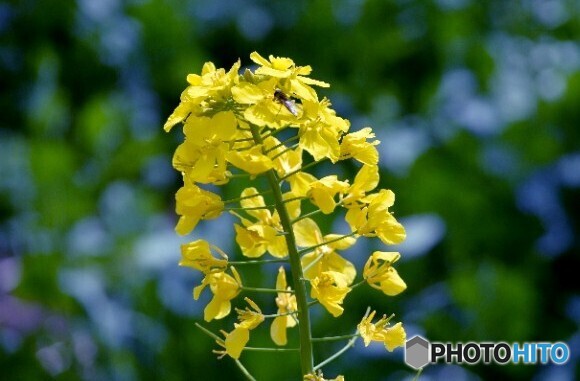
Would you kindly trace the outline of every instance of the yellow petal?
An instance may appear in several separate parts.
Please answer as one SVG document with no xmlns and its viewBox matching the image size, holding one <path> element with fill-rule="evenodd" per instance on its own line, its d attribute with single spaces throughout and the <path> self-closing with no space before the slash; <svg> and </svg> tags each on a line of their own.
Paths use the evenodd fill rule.
<svg viewBox="0 0 580 381">
<path fill-rule="evenodd" d="M 226 316 L 230 313 L 231 309 L 231 304 L 229 300 L 224 300 L 220 298 L 214 296 L 208 304 L 204 310 L 204 320 L 208 322 L 214 319 L 220 319 Z"/>
<path fill-rule="evenodd" d="M 396 348 L 405 344 L 406 338 L 406 333 L 403 327 L 402 323 L 399 322 L 392 327 L 388 328 L 384 334 L 384 344 L 388 351 L 392 351 Z"/>
<path fill-rule="evenodd" d="M 239 359 L 242 351 L 249 340 L 249 330 L 242 327 L 240 327 L 235 329 L 230 333 L 226 336 L 225 343 L 226 351 L 228 355 L 235 359 Z"/>
<path fill-rule="evenodd" d="M 318 226 L 315 221 L 309 218 L 305 218 L 293 224 L 293 230 L 295 235 L 296 241 L 298 246 L 307 247 L 316 245 L 322 242 L 317 238 L 321 236 L 320 230 Z"/>
<path fill-rule="evenodd" d="M 170 131 L 174 125 L 184 120 L 188 116 L 191 111 L 191 106 L 187 103 L 182 102 L 178 105 L 174 111 L 169 117 L 163 127 L 166 132 Z"/>
<path fill-rule="evenodd" d="M 276 284 L 276 289 L 281 290 L 285 290 L 287 286 L 286 276 L 285 271 L 283 266 L 279 266 Z"/>
<path fill-rule="evenodd" d="M 399 275 L 397 271 L 392 267 L 389 272 L 389 277 L 385 280 L 381 281 L 380 288 L 383 292 L 385 294 L 390 296 L 394 296 L 399 294 L 404 291 L 407 287 L 406 283 L 403 280 Z"/>
<path fill-rule="evenodd" d="M 306 172 L 299 172 L 287 178 L 291 186 L 292 193 L 298 197 L 305 197 L 310 189 L 310 184 L 318 180 L 317 178 L 310 174 Z"/>
<path fill-rule="evenodd" d="M 343 235 L 337 234 L 329 234 L 324 237 L 323 241 L 326 242 L 331 241 L 335 241 L 328 244 L 329 247 L 336 250 L 345 250 L 349 248 L 356 243 L 356 238 L 351 236 L 352 237 L 343 237 Z M 341 237 L 344 238 L 337 239 Z"/>
<path fill-rule="evenodd" d="M 283 346 L 287 344 L 287 332 L 286 321 L 285 316 L 279 316 L 274 319 L 270 328 L 270 334 L 273 341 L 276 345 Z"/>
<path fill-rule="evenodd" d="M 310 196 L 314 204 L 319 207 L 321 211 L 325 214 L 329 214 L 333 212 L 336 206 L 336 202 L 334 200 L 333 194 L 326 189 L 320 188 L 313 188 L 310 192 Z"/>
<path fill-rule="evenodd" d="M 228 162 L 250 174 L 256 175 L 267 171 L 273 167 L 273 163 L 270 158 L 263 154 L 261 146 L 255 146 L 245 151 L 231 151 L 227 153 L 226 158 Z"/>
<path fill-rule="evenodd" d="M 241 194 L 242 199 L 240 202 L 240 207 L 247 209 L 245 212 L 263 222 L 267 221 L 271 218 L 271 214 L 269 210 L 265 209 L 258 209 L 266 206 L 263 196 L 260 195 L 257 189 L 253 187 L 250 187 L 243 190 Z"/>
<path fill-rule="evenodd" d="M 234 100 L 238 103 L 245 104 L 255 104 L 264 99 L 265 95 L 261 88 L 253 84 L 246 82 L 242 82 L 235 86 L 231 89 Z"/>
<path fill-rule="evenodd" d="M 224 112 L 220 112 L 214 115 L 211 119 L 213 129 L 217 137 L 221 140 L 227 140 L 231 139 L 236 132 L 237 124 L 238 126 L 237 120 L 233 112 L 229 111 Z"/>
<path fill-rule="evenodd" d="M 268 65 L 270 64 L 268 60 L 267 60 L 258 53 L 254 51 L 250 55 L 250 59 L 257 64 L 263 66 Z"/>
<path fill-rule="evenodd" d="M 194 229 L 200 220 L 201 219 L 193 216 L 181 216 L 178 221 L 177 226 L 176 224 L 175 230 L 178 234 L 182 235 L 186 235 Z"/>
</svg>

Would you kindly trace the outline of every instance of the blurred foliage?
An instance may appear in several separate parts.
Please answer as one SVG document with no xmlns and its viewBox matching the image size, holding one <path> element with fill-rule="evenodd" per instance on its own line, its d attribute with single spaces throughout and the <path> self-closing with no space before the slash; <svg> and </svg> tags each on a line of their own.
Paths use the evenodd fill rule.
<svg viewBox="0 0 580 381">
<path fill-rule="evenodd" d="M 529 0 L 513 1 L 433 0 L 245 1 L 125 0 L 92 1 L 21 0 L 0 3 L 0 366 L 2 379 L 123 380 L 242 379 L 234 364 L 211 353 L 217 346 L 192 325 L 201 318 L 203 303 L 191 300 L 191 289 L 201 280 L 190 271 L 177 267 L 180 239 L 174 235 L 173 195 L 180 182 L 169 165 L 179 137 L 162 133 L 161 124 L 177 103 L 188 73 L 199 72 L 204 61 L 211 60 L 219 67 L 228 67 L 239 58 L 247 65 L 250 51 L 291 57 L 300 65 L 313 65 L 313 77 L 332 83 L 326 94 L 341 115 L 350 119 L 355 130 L 371 124 L 382 141 L 382 185 L 397 193 L 396 212 L 408 229 L 408 241 L 399 248 L 404 256 L 398 268 L 410 288 L 401 296 L 372 307 L 396 315 L 405 322 L 409 335 L 419 333 L 435 341 L 566 341 L 571 347 L 573 360 L 563 366 L 428 366 L 423 377 L 431 379 L 580 379 L 580 284 L 576 275 L 580 266 L 580 7 L 575 0 Z M 343 372 L 347 379 L 394 380 L 415 375 L 402 363 L 402 350 L 386 355 L 383 348 L 362 349 L 360 344 L 324 370 L 329 377 Z M 359 287 L 347 299 L 347 314 L 335 320 L 314 309 L 316 336 L 340 334 L 354 326 L 376 291 Z M 293 380 L 297 357 L 248 353 L 243 358 L 258 379 Z M 209 222 L 195 232 L 234 253 L 231 222 L 225 217 L 218 232 Z M 379 248 L 360 242 L 346 255 L 355 262 L 364 260 L 356 254 Z M 258 270 L 244 274 L 245 279 L 271 279 L 270 274 Z M 319 361 L 340 347 L 319 347 Z M 343 229 L 339 221 L 326 221 L 325 228 Z M 240 191 L 231 186 L 226 197 Z M 266 333 L 255 342 L 267 342 Z"/>
</svg>

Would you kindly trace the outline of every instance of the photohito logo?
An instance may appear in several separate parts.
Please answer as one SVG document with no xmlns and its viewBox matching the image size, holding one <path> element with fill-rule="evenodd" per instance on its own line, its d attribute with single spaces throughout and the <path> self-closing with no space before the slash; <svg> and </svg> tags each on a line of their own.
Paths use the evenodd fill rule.
<svg viewBox="0 0 580 381">
<path fill-rule="evenodd" d="M 530 342 L 509 344 L 505 342 L 482 342 L 452 343 L 430 342 L 421 336 L 417 335 L 406 341 L 405 349 L 405 363 L 413 368 L 419 369 L 430 363 L 440 362 L 462 364 L 476 364 L 482 361 L 486 364 L 493 363 L 503 365 L 509 363 L 535 364 L 540 363 L 545 364 L 550 362 L 557 365 L 565 364 L 570 356 L 570 350 L 567 344 L 560 342 L 555 343 L 543 342 Z"/>
</svg>

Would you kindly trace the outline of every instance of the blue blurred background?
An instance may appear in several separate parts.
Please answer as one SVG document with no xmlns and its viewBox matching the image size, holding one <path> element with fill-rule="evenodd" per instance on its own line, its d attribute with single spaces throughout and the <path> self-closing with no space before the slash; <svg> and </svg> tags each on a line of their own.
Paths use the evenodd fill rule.
<svg viewBox="0 0 580 381">
<path fill-rule="evenodd" d="M 191 292 L 201 276 L 178 265 L 180 244 L 201 236 L 234 254 L 233 229 L 229 219 L 202 223 L 192 236 L 180 239 L 174 232 L 174 194 L 181 181 L 171 166 L 171 156 L 181 136 L 162 132 L 163 122 L 177 104 L 188 73 L 198 73 L 206 60 L 228 69 L 239 57 L 248 66 L 251 51 L 291 57 L 300 65 L 313 65 L 313 77 L 333 84 L 319 93 L 330 98 L 339 113 L 352 121 L 352 131 L 371 125 L 381 141 L 381 185 L 397 193 L 395 213 L 408 229 L 408 241 L 399 247 L 403 257 L 398 267 L 409 289 L 393 299 L 361 286 L 346 300 L 347 314 L 336 320 L 314 310 L 316 335 L 349 333 L 368 305 L 405 322 L 409 336 L 417 333 L 438 341 L 565 341 L 571 346 L 572 358 L 565 366 L 428 366 L 422 380 L 532 379 L 537 380 L 571 380 L 580 378 L 580 238 L 580 3 L 575 0 L 433 0 L 195 1 L 173 0 L 18 0 L 0 3 L 0 379 L 123 380 L 243 379 L 231 361 L 210 353 L 217 346 L 192 325 L 202 319 L 204 301 L 193 302 Z M 402 362 L 402 349 L 388 355 L 381 345 L 365 348 L 360 344 L 325 369 L 327 375 L 345 374 L 347 381 L 363 374 L 367 380 L 410 380 L 415 374 Z M 299 361 L 290 355 L 248 353 L 242 358 L 259 380 L 291 380 Z M 371 240 L 361 241 L 346 256 L 360 265 L 370 250 L 386 249 Z M 337 349 L 337 345 L 317 347 L 319 361 Z M 327 220 L 324 229 L 344 229 L 342 222 Z M 231 319 L 209 326 L 215 331 L 231 327 Z M 251 340 L 267 342 L 267 328 Z M 357 171 L 348 165 L 341 168 L 342 177 Z M 253 276 L 270 278 L 266 271 Z"/>
</svg>

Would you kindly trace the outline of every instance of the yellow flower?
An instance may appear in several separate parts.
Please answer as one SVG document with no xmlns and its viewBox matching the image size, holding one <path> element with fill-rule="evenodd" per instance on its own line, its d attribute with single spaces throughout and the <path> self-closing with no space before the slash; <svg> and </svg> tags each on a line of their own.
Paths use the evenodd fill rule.
<svg viewBox="0 0 580 381">
<path fill-rule="evenodd" d="M 285 238 L 277 233 L 283 231 L 278 213 L 276 212 L 272 213 L 266 206 L 264 199 L 260 196 L 255 188 L 246 188 L 241 195 L 242 199 L 240 203 L 245 212 L 256 220 L 255 222 L 237 215 L 241 220 L 243 226 L 235 224 L 236 236 L 236 240 L 245 256 L 255 258 L 263 255 L 267 251 L 272 255 L 279 258 L 285 257 L 288 253 Z M 292 202 L 286 205 L 290 208 L 289 212 L 292 216 L 296 207 L 299 203 Z"/>
<path fill-rule="evenodd" d="M 227 161 L 239 168 L 250 174 L 255 175 L 268 171 L 273 167 L 273 163 L 270 158 L 262 153 L 262 146 L 256 145 L 246 150 L 236 151 L 230 151 L 227 155 Z"/>
<path fill-rule="evenodd" d="M 341 305 L 348 292 L 352 291 L 347 285 L 347 281 L 343 274 L 333 271 L 324 271 L 315 278 L 310 281 L 311 285 L 311 297 L 318 300 L 334 317 L 340 316 L 344 310 Z"/>
<path fill-rule="evenodd" d="M 349 208 L 345 218 L 351 227 L 352 231 L 357 231 L 358 234 L 369 237 L 377 236 L 384 244 L 396 244 L 400 243 L 405 239 L 406 235 L 404 228 L 387 209 L 394 204 L 394 192 L 382 189 L 377 193 L 366 196 L 365 201 L 369 204 L 361 207 L 359 206 Z"/>
<path fill-rule="evenodd" d="M 226 181 L 226 157 L 229 147 L 226 141 L 235 138 L 238 123 L 233 113 L 229 111 L 216 113 L 212 118 L 190 116 L 185 123 L 184 128 L 186 139 L 176 150 L 173 159 L 174 168 L 186 174 L 187 178 L 191 181 L 205 183 L 222 183 Z"/>
<path fill-rule="evenodd" d="M 306 172 L 298 172 L 288 178 L 288 182 L 293 193 L 298 197 L 306 197 L 310 189 L 310 184 L 318 180 L 316 177 Z"/>
<path fill-rule="evenodd" d="M 196 74 L 189 74 L 186 79 L 190 85 L 181 93 L 181 102 L 167 120 L 164 126 L 164 130 L 169 132 L 174 125 L 187 119 L 190 114 L 200 116 L 208 111 L 210 111 L 218 105 L 225 103 L 231 91 L 231 87 L 238 81 L 238 72 L 242 62 L 238 60 L 227 73 L 222 69 L 216 69 L 212 62 L 207 62 L 203 67 L 201 76 Z"/>
<path fill-rule="evenodd" d="M 313 101 L 317 101 L 317 97 L 315 91 L 308 85 L 314 85 L 322 87 L 330 87 L 327 83 L 306 77 L 312 70 L 310 66 L 297 66 L 290 58 L 269 56 L 269 60 L 267 60 L 256 52 L 250 54 L 250 59 L 260 66 L 255 72 L 255 74 L 277 78 L 279 80 L 280 88 L 284 92 L 295 95 L 302 99 Z"/>
<path fill-rule="evenodd" d="M 200 220 L 217 218 L 223 210 L 224 206 L 220 196 L 208 191 L 204 190 L 193 184 L 187 182 L 176 192 L 176 212 L 180 217 L 175 229 L 179 234 L 184 235 L 192 231 Z"/>
<path fill-rule="evenodd" d="M 329 214 L 333 212 L 336 206 L 334 198 L 338 193 L 342 193 L 348 189 L 348 182 L 339 181 L 336 175 L 330 175 L 309 184 L 309 189 L 310 188 L 307 194 L 315 205 L 319 207 L 324 214 Z"/>
<path fill-rule="evenodd" d="M 360 334 L 363 339 L 365 346 L 367 346 L 372 342 L 370 341 L 374 341 L 381 340 L 377 337 L 377 333 L 381 328 L 376 326 L 383 322 L 383 318 L 385 321 L 386 319 L 385 315 L 377 324 L 373 324 L 372 321 L 377 311 L 373 311 L 367 316 L 363 317 L 363 318 L 357 327 Z"/>
<path fill-rule="evenodd" d="M 201 239 L 189 243 L 181 245 L 181 252 L 182 258 L 178 265 L 183 266 L 188 266 L 203 272 L 205 274 L 213 272 L 222 272 L 226 270 L 228 264 L 227 257 L 224 259 L 217 259 L 212 256 L 209 243 Z"/>
<path fill-rule="evenodd" d="M 278 316 L 273 320 L 270 331 L 271 337 L 275 344 L 282 346 L 287 344 L 287 335 L 286 333 L 287 329 L 295 326 L 297 322 L 295 315 L 289 314 L 297 311 L 297 304 L 295 295 L 290 293 L 278 292 L 276 299 L 276 304 L 278 307 L 277 313 L 285 316 Z M 279 268 L 276 285 L 276 289 L 281 290 L 292 290 L 287 285 L 285 272 L 282 266 Z"/>
<path fill-rule="evenodd" d="M 356 269 L 353 264 L 338 254 L 335 250 L 344 250 L 349 248 L 356 242 L 356 238 L 352 237 L 348 237 L 338 240 L 341 236 L 337 234 L 328 234 L 323 237 L 319 227 L 313 219 L 305 218 L 294 224 L 293 228 L 298 246 L 306 247 L 319 246 L 311 252 L 302 256 L 301 263 L 304 270 L 304 277 L 307 279 L 313 279 L 319 274 L 326 271 L 332 271 L 340 273 L 343 275 L 348 285 L 352 284 L 356 275 Z M 333 241 L 333 242 L 323 245 L 323 243 Z"/>
<path fill-rule="evenodd" d="M 190 140 L 186 140 L 178 146 L 174 154 L 172 163 L 174 168 L 183 173 L 185 178 L 190 182 L 205 183 L 222 184 L 227 183 L 228 179 L 227 164 L 225 159 L 228 149 L 228 145 L 222 142 L 218 142 L 214 145 L 209 145 L 205 147 L 201 147 L 195 146 Z"/>
<path fill-rule="evenodd" d="M 340 148 L 339 139 L 341 135 L 347 131 L 350 125 L 348 121 L 335 115 L 335 111 L 330 108 L 330 102 L 325 99 L 320 102 L 303 101 L 303 107 L 304 113 L 309 120 L 299 125 L 299 136 L 300 134 L 299 146 L 312 155 L 315 161 L 319 161 L 323 158 L 328 158 L 334 163 L 340 158 Z"/>
<path fill-rule="evenodd" d="M 404 291 L 407 287 L 405 283 L 401 278 L 396 270 L 392 266 L 395 262 L 399 260 L 400 256 L 399 252 L 387 252 L 375 251 L 369 258 L 364 266 L 363 275 L 365 279 L 371 287 L 381 291 L 387 295 L 392 296 L 396 295 Z"/>
<path fill-rule="evenodd" d="M 356 176 L 353 183 L 347 191 L 345 196 L 342 200 L 343 205 L 348 208 L 354 207 L 358 206 L 357 202 L 365 202 L 366 193 L 375 189 L 379 181 L 379 176 L 378 167 L 376 166 L 363 165 Z"/>
<path fill-rule="evenodd" d="M 204 289 L 209 285 L 210 289 L 213 294 L 213 298 L 204 309 L 204 319 L 209 322 L 214 319 L 220 319 L 228 315 L 231 310 L 231 300 L 237 296 L 241 290 L 242 283 L 238 273 L 232 265 L 231 269 L 233 277 L 223 272 L 216 272 L 207 274 L 200 285 L 194 288 L 193 295 L 196 301 Z"/>
<path fill-rule="evenodd" d="M 394 327 L 387 328 L 383 330 L 383 342 L 385 346 L 388 351 L 392 351 L 396 348 L 405 344 L 406 338 L 406 333 L 401 322 L 394 324 Z"/>
<path fill-rule="evenodd" d="M 224 346 L 228 355 L 235 359 L 239 358 L 244 348 L 249 340 L 249 331 L 257 327 L 265 319 L 260 309 L 253 301 L 248 298 L 245 298 L 246 302 L 251 306 L 253 310 L 246 307 L 245 310 L 237 309 L 239 323 L 234 323 L 234 330 L 225 336 Z"/>
<path fill-rule="evenodd" d="M 369 126 L 358 131 L 345 135 L 341 141 L 340 150 L 340 159 L 342 160 L 350 158 L 353 158 L 364 164 L 371 166 L 377 166 L 379 157 L 378 152 L 375 146 L 381 143 L 377 140 L 370 142 L 366 140 L 375 138 L 375 135 Z"/>
<path fill-rule="evenodd" d="M 383 343 L 388 351 L 392 351 L 397 347 L 404 345 L 406 338 L 406 334 L 402 324 L 400 322 L 389 328 L 389 319 L 385 315 L 375 323 L 373 325 L 372 321 L 375 315 L 376 311 L 372 311 L 367 317 L 364 317 L 358 325 L 358 330 L 366 346 L 367 346 L 373 341 L 378 341 Z"/>
<path fill-rule="evenodd" d="M 245 109 L 243 115 L 245 120 L 254 125 L 261 127 L 267 126 L 276 129 L 295 123 L 297 121 L 296 116 L 291 113 L 276 100 L 274 95 L 279 86 L 277 78 L 269 78 L 257 83 L 241 82 L 232 88 L 232 94 L 234 101 L 240 104 L 248 105 Z"/>
</svg>

